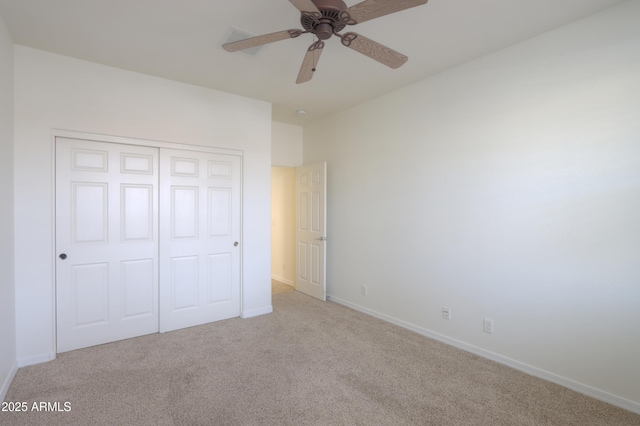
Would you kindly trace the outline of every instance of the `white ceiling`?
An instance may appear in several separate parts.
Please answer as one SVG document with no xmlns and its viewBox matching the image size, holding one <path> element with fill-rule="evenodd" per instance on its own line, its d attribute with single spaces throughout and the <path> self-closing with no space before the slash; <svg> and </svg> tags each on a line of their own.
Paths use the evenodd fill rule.
<svg viewBox="0 0 640 426">
<path fill-rule="evenodd" d="M 431 0 L 425 5 L 386 16 L 348 28 L 409 56 L 409 62 L 394 71 L 342 45 L 335 37 L 328 40 L 312 81 L 297 86 L 295 82 L 302 59 L 313 38 L 309 34 L 267 45 L 256 58 L 240 53 L 227 53 L 220 46 L 233 25 L 256 35 L 300 27 L 298 10 L 286 0 L 0 0 L 0 14 L 9 28 L 15 43 L 90 61 L 273 102 L 273 120 L 302 125 L 486 54 L 534 36 L 619 3 L 624 0 Z M 294 114 L 297 109 L 307 110 L 305 117 Z M 346 0 L 347 6 L 355 5 L 360 0 Z"/>
</svg>

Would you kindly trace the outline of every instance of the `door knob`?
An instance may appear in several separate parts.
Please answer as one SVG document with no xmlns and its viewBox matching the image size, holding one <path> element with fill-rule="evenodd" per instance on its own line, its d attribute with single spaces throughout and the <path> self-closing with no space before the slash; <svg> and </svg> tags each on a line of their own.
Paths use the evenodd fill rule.
<svg viewBox="0 0 640 426">
<path fill-rule="evenodd" d="M 63 253 L 59 255 L 59 258 L 63 260 L 65 260 L 67 257 L 68 256 L 64 253 Z"/>
<path fill-rule="evenodd" d="M 326 237 L 322 236 L 322 237 L 317 238 L 317 240 L 324 241 L 326 241 Z"/>
<path fill-rule="evenodd" d="M 234 247 L 237 247 L 239 243 L 237 241 L 235 242 L 234 243 Z"/>
</svg>

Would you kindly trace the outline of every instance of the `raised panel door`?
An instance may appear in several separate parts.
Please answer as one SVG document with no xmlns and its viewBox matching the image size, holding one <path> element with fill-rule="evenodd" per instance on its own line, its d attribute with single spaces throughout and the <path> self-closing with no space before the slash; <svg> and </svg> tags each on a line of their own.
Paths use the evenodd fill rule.
<svg viewBox="0 0 640 426">
<path fill-rule="evenodd" d="M 240 156 L 167 149 L 160 149 L 160 186 L 161 211 L 169 213 L 161 217 L 161 231 L 160 256 L 160 331 L 162 332 L 240 316 Z"/>
<path fill-rule="evenodd" d="M 57 352 L 62 352 L 151 333 L 158 331 L 158 149 L 154 148 L 65 138 L 56 138 L 56 253 Z"/>
<path fill-rule="evenodd" d="M 322 300 L 326 300 L 326 267 L 325 263 L 326 251 L 326 163 L 317 164 L 296 168 L 296 261 L 296 290 Z"/>
</svg>

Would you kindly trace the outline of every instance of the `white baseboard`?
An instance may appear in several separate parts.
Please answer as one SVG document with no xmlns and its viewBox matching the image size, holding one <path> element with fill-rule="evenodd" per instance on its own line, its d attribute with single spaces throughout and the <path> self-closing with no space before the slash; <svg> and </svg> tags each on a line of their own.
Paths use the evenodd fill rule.
<svg viewBox="0 0 640 426">
<path fill-rule="evenodd" d="M 7 394 L 10 386 L 18 370 L 18 361 L 16 360 L 10 370 L 8 374 L 5 378 L 0 389 L 0 402 L 5 400 Z"/>
<path fill-rule="evenodd" d="M 55 353 L 50 352 L 50 353 L 43 354 L 34 356 L 24 357 L 18 358 L 18 365 L 20 368 L 32 365 L 48 362 L 53 360 L 57 357 Z"/>
<path fill-rule="evenodd" d="M 295 286 L 295 283 L 291 280 L 272 274 L 272 279 L 283 283 L 291 286 Z"/>
<path fill-rule="evenodd" d="M 241 314 L 241 318 L 245 319 L 254 317 L 262 315 L 269 314 L 273 312 L 273 307 L 270 305 L 268 306 L 256 309 L 243 311 Z"/>
<path fill-rule="evenodd" d="M 540 378 L 557 384 L 593 398 L 610 404 L 635 413 L 640 414 L 640 403 L 615 395 L 555 374 L 489 351 L 446 336 L 361 306 L 329 295 L 328 298 L 332 301 L 377 318 L 458 348 L 493 361 L 503 364 L 532 376 Z"/>
</svg>

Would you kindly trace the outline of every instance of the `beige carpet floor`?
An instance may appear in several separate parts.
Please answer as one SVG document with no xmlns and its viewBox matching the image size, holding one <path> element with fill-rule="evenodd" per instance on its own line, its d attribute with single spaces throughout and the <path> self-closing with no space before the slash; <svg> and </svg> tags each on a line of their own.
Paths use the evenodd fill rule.
<svg viewBox="0 0 640 426">
<path fill-rule="evenodd" d="M 19 369 L 5 401 L 25 401 L 30 408 L 34 402 L 69 403 L 71 411 L 11 413 L 0 412 L 0 425 L 385 425 L 640 425 L 639 416 L 408 331 L 331 302 L 320 302 L 296 291 L 273 295 L 274 313 L 250 319 L 234 319 L 163 334 L 156 334 L 61 354 L 54 361 Z"/>
<path fill-rule="evenodd" d="M 272 279 L 272 294 L 279 294 L 288 292 L 293 291 L 295 291 L 295 287 Z"/>
</svg>

